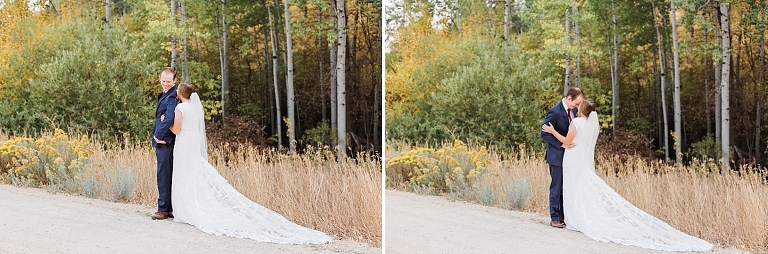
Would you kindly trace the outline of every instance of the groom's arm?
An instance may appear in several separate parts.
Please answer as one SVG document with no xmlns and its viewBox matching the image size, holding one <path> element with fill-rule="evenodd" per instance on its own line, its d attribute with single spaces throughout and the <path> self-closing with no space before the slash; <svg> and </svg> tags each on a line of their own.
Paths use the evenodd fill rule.
<svg viewBox="0 0 768 254">
<path fill-rule="evenodd" d="M 166 105 L 166 110 L 164 113 L 165 116 L 158 126 L 154 134 L 157 139 L 163 140 L 163 137 L 170 131 L 170 127 L 173 125 L 175 117 L 174 112 L 175 114 L 176 100 L 174 99 L 167 99 L 165 103 Z"/>
<path fill-rule="evenodd" d="M 551 134 L 546 132 L 542 129 L 540 131 L 540 136 L 549 144 L 556 147 L 562 147 L 562 142 L 559 141 L 556 137 Z M 553 110 L 549 110 L 546 115 L 543 124 L 547 124 L 551 122 L 555 117 L 555 114 Z"/>
</svg>

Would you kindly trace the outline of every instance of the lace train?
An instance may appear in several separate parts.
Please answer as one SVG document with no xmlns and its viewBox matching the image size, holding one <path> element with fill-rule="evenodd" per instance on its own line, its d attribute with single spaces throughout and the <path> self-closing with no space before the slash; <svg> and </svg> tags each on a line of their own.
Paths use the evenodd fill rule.
<svg viewBox="0 0 768 254">
<path fill-rule="evenodd" d="M 174 152 L 174 165 L 172 185 L 172 199 L 174 210 L 175 221 L 191 224 L 206 233 L 218 235 L 226 235 L 239 238 L 247 238 L 259 241 L 288 244 L 320 244 L 328 242 L 333 239 L 322 232 L 300 226 L 288 220 L 281 215 L 248 199 L 230 185 L 207 160 L 202 109 L 197 94 L 193 93 L 190 102 L 181 103 L 177 107 L 182 113 L 182 121 L 181 130 L 177 136 Z"/>
<path fill-rule="evenodd" d="M 576 147 L 566 151 L 563 161 L 563 191 L 565 220 L 569 229 L 580 231 L 593 240 L 604 242 L 612 242 L 656 250 L 673 251 L 711 251 L 713 245 L 701 239 L 686 234 L 672 227 L 662 220 L 658 219 L 636 207 L 627 201 L 595 174 L 593 153 L 599 129 L 596 113 L 592 112 L 588 120 L 583 118 L 573 119 L 577 129 L 577 134 L 574 140 Z"/>
</svg>

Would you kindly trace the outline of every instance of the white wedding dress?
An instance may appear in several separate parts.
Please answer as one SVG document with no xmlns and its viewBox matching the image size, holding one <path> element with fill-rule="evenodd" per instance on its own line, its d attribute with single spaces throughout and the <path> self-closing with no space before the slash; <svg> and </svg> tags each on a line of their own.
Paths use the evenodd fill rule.
<svg viewBox="0 0 768 254">
<path fill-rule="evenodd" d="M 181 129 L 176 138 L 174 153 L 174 164 L 172 184 L 172 203 L 174 210 L 175 221 L 190 224 L 207 233 L 217 235 L 225 235 L 241 238 L 247 238 L 263 242 L 269 242 L 287 244 L 321 244 L 329 242 L 333 239 L 322 232 L 300 226 L 288 220 L 279 214 L 246 198 L 229 184 L 207 160 L 207 143 L 206 139 L 202 105 L 197 94 L 193 92 L 189 101 L 180 104 L 175 108 L 180 110 L 182 114 L 182 120 Z"/>
<path fill-rule="evenodd" d="M 599 131 L 599 124 L 596 112 L 592 112 L 588 118 L 576 118 L 571 123 L 576 126 L 577 133 L 573 141 L 577 145 L 572 149 L 566 150 L 563 161 L 563 193 L 565 220 L 568 229 L 580 231 L 593 240 L 604 242 L 612 242 L 655 250 L 674 251 L 712 251 L 713 245 L 701 239 L 686 234 L 672 227 L 663 221 L 654 217 L 631 204 L 616 192 L 595 173 L 594 160 L 594 151 Z"/>
</svg>

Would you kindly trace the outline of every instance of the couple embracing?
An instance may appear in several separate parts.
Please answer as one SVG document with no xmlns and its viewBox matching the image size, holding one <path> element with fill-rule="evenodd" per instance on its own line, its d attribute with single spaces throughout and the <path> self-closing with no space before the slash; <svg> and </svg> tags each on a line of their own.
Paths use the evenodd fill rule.
<svg viewBox="0 0 768 254">
<path fill-rule="evenodd" d="M 595 241 L 611 242 L 651 249 L 670 251 L 710 251 L 714 246 L 703 240 L 686 234 L 634 206 L 618 194 L 595 173 L 594 158 L 594 151 L 600 128 L 594 102 L 590 100 L 585 100 L 581 89 L 574 87 L 568 90 L 564 99 L 547 112 L 541 132 L 541 136 L 547 143 L 546 161 L 549 165 L 551 180 L 549 201 L 550 205 L 551 226 L 579 231 Z"/>
<path fill-rule="evenodd" d="M 324 233 L 297 225 L 275 212 L 248 199 L 231 186 L 208 161 L 203 107 L 193 84 L 186 82 L 176 85 L 175 69 L 166 67 L 161 70 L 159 78 L 163 91 L 158 97 L 152 141 L 152 146 L 156 148 L 157 163 L 158 211 L 150 217 L 154 220 L 173 219 L 178 222 L 188 223 L 209 234 L 224 235 L 266 242 L 293 244 L 320 244 L 328 242 L 332 239 Z"/>
</svg>

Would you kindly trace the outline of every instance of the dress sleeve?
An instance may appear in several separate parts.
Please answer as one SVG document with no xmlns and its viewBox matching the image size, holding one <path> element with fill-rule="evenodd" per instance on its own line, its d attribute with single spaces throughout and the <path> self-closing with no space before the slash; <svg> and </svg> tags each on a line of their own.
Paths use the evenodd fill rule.
<svg viewBox="0 0 768 254">
<path fill-rule="evenodd" d="M 577 118 L 572 121 L 572 126 L 573 124 L 577 131 L 583 129 L 586 123 L 586 119 L 580 117 L 578 118 Z"/>
<path fill-rule="evenodd" d="M 189 112 L 189 103 L 184 102 L 177 105 L 176 108 L 177 109 L 182 113 L 182 117 L 186 117 L 188 112 Z"/>
</svg>

